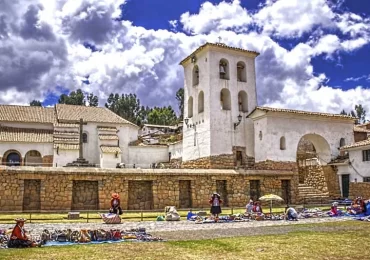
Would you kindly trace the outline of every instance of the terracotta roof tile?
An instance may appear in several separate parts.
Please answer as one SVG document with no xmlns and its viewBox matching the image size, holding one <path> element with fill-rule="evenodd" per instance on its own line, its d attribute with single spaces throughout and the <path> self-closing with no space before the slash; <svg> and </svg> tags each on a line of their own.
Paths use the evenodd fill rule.
<svg viewBox="0 0 370 260">
<path fill-rule="evenodd" d="M 340 150 L 345 150 L 351 148 L 366 146 L 370 145 L 370 138 L 366 139 L 368 140 L 363 140 L 352 144 L 341 147 Z"/>
<path fill-rule="evenodd" d="M 256 107 L 255 111 L 256 110 L 261 110 L 267 112 L 278 112 L 287 113 L 300 114 L 307 115 L 320 116 L 332 118 L 339 118 L 356 120 L 357 118 L 352 117 L 352 116 L 336 114 L 327 113 L 317 112 L 305 111 L 301 110 L 285 109 L 278 108 L 264 107 Z M 250 113 L 253 114 L 253 113 L 254 112 Z"/>
<path fill-rule="evenodd" d="M 361 132 L 370 133 L 370 129 L 368 129 L 358 126 L 355 125 L 354 127 L 354 131 L 357 132 Z"/>
<path fill-rule="evenodd" d="M 99 139 L 102 140 L 119 140 L 118 136 L 116 135 L 103 134 L 99 134 Z"/>
<path fill-rule="evenodd" d="M 79 150 L 79 145 L 77 144 L 54 144 L 54 149 L 57 149 L 59 147 L 60 150 Z"/>
<path fill-rule="evenodd" d="M 0 121 L 14 122 L 47 123 L 55 123 L 55 113 L 54 108 L 50 107 L 25 106 L 7 105 L 0 105 Z"/>
<path fill-rule="evenodd" d="M 57 104 L 56 109 L 58 122 L 66 123 L 68 122 L 72 123 L 79 122 L 81 117 L 86 122 L 108 123 L 123 124 L 129 124 L 138 127 L 134 124 L 122 118 L 111 111 L 108 108 L 98 107 L 76 106 L 74 105 Z"/>
<path fill-rule="evenodd" d="M 79 128 L 79 124 L 74 124 L 60 123 L 56 122 L 58 123 L 54 123 L 54 127 L 67 128 Z"/>
<path fill-rule="evenodd" d="M 8 127 L 0 127 L 0 141 L 5 142 L 18 142 L 39 143 L 52 143 L 53 141 L 53 130 L 35 129 L 16 128 Z"/>
<path fill-rule="evenodd" d="M 102 152 L 105 153 L 122 153 L 121 149 L 119 148 L 121 147 L 115 146 L 102 146 L 104 145 L 100 146 Z"/>
<path fill-rule="evenodd" d="M 115 127 L 100 126 L 97 127 L 99 131 L 106 131 L 113 132 L 117 132 L 117 128 Z"/>
<path fill-rule="evenodd" d="M 74 143 L 78 144 L 79 142 L 79 138 L 70 138 L 58 137 L 54 137 L 54 143 Z"/>
<path fill-rule="evenodd" d="M 260 53 L 253 51 L 251 51 L 240 48 L 228 46 L 226 44 L 220 43 L 210 43 L 208 42 L 199 47 L 193 52 L 179 63 L 182 65 L 194 55 L 198 53 L 206 47 L 209 46 L 217 47 L 225 49 L 237 51 L 246 53 L 254 55 L 256 58 Z"/>
</svg>

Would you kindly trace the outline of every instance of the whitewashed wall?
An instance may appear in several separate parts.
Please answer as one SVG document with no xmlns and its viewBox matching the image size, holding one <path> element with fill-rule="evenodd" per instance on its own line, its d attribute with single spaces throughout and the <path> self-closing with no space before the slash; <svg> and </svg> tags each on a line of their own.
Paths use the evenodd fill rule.
<svg viewBox="0 0 370 260">
<path fill-rule="evenodd" d="M 103 168 L 116 168 L 117 164 L 117 163 L 121 163 L 121 158 L 119 155 L 116 159 L 116 155 L 112 153 L 102 153 L 100 157 L 100 167 Z"/>
<path fill-rule="evenodd" d="M 256 161 L 274 160 L 275 161 L 296 161 L 296 156 L 298 144 L 301 138 L 304 137 L 313 143 L 320 157 L 320 163 L 325 164 L 334 157 L 339 155 L 339 147 L 340 139 L 344 137 L 346 144 L 354 142 L 353 129 L 353 123 L 349 120 L 339 120 L 323 117 L 315 117 L 302 115 L 283 115 L 276 113 L 269 113 L 266 118 L 260 118 L 255 121 L 255 155 Z M 286 140 L 286 150 L 280 150 L 280 139 L 283 135 Z M 260 140 L 259 133 L 262 130 L 262 140 Z"/>
<path fill-rule="evenodd" d="M 122 151 L 121 158 L 121 162 L 123 162 L 127 164 L 130 160 L 129 157 L 129 143 L 138 139 L 138 135 L 139 127 L 127 124 L 128 125 L 123 125 L 118 127 L 118 131 L 119 130 L 117 134 L 119 138 L 119 147 L 120 147 Z"/>
<path fill-rule="evenodd" d="M 128 147 L 129 155 L 129 160 L 127 161 L 123 161 L 128 167 L 132 167 L 133 163 L 134 164 L 138 167 L 145 168 L 149 168 L 152 163 L 169 162 L 169 151 L 167 146 L 157 146 L 153 147 L 149 146 L 130 146 Z"/>
<path fill-rule="evenodd" d="M 352 165 L 350 167 L 349 165 L 345 166 L 338 166 L 338 170 L 337 174 L 340 175 L 350 174 L 350 182 L 354 182 L 356 178 L 358 183 L 359 182 L 363 182 L 363 178 L 366 177 L 370 177 L 370 161 L 363 161 L 363 158 L 362 151 L 370 149 L 370 144 L 369 146 L 365 146 L 360 148 L 356 148 L 355 150 L 349 150 L 349 159 Z"/>
<path fill-rule="evenodd" d="M 182 158 L 183 153 L 182 140 L 181 142 L 173 143 L 174 144 L 169 144 L 168 151 L 171 152 L 171 158 L 173 159 L 177 159 Z"/>
<path fill-rule="evenodd" d="M 42 157 L 46 155 L 53 155 L 53 144 L 51 143 L 19 143 L 5 142 L 1 142 L 0 145 L 0 157 L 4 157 L 5 153 L 10 150 L 14 150 L 18 151 L 21 155 L 22 159 L 23 162 L 25 158 L 25 156 L 29 151 L 33 150 L 37 151 L 41 154 L 41 158 Z"/>
<path fill-rule="evenodd" d="M 76 161 L 79 156 L 79 151 L 77 150 L 61 150 L 60 148 L 57 155 L 56 150 L 55 148 L 54 150 L 53 167 L 63 167 L 67 165 L 67 163 L 71 163 L 74 161 Z M 98 163 L 99 165 L 99 162 Z"/>
</svg>

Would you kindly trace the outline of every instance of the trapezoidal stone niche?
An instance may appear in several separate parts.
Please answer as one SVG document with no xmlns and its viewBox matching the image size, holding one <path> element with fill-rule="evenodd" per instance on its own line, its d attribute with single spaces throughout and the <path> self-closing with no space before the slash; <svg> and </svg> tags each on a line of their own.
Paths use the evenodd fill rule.
<svg viewBox="0 0 370 260">
<path fill-rule="evenodd" d="M 180 180 L 179 183 L 179 204 L 180 208 L 191 208 L 192 206 L 192 199 L 191 184 L 191 180 Z"/>
<path fill-rule="evenodd" d="M 73 181 L 72 196 L 72 205 L 71 209 L 74 210 L 99 210 L 98 181 Z"/>
<path fill-rule="evenodd" d="M 129 181 L 128 184 L 128 210 L 139 210 L 137 209 L 145 210 L 149 210 L 154 208 L 153 204 L 153 181 Z"/>
<path fill-rule="evenodd" d="M 40 194 L 41 188 L 41 180 L 29 180 L 25 179 L 24 182 L 23 204 L 23 211 L 37 211 L 41 210 L 41 198 Z"/>
<path fill-rule="evenodd" d="M 219 193 L 221 198 L 223 201 L 222 205 L 226 207 L 229 206 L 228 198 L 227 185 L 227 181 L 225 180 L 216 180 L 216 189 L 217 193 Z"/>
</svg>

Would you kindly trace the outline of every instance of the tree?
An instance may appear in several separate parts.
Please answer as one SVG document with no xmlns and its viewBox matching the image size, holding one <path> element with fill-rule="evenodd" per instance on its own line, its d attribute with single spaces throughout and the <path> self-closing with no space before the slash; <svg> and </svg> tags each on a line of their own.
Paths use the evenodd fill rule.
<svg viewBox="0 0 370 260">
<path fill-rule="evenodd" d="M 41 101 L 37 100 L 34 100 L 30 102 L 30 106 L 40 106 L 41 108 L 42 104 Z"/>
<path fill-rule="evenodd" d="M 355 105 L 355 109 L 357 118 L 359 118 L 359 123 L 365 123 L 366 111 L 360 103 L 359 105 Z"/>
<path fill-rule="evenodd" d="M 183 120 L 184 108 L 184 90 L 185 89 L 181 88 L 176 92 L 176 98 L 178 102 L 178 106 L 180 111 L 179 121 Z"/>
<path fill-rule="evenodd" d="M 343 109 L 340 113 L 340 115 L 347 115 L 347 112 Z"/>
<path fill-rule="evenodd" d="M 155 107 L 149 112 L 148 117 L 148 123 L 152 124 L 163 125 L 171 125 L 176 123 L 177 121 L 177 117 L 175 112 L 171 106 L 167 106 L 169 107 Z"/>
<path fill-rule="evenodd" d="M 75 91 L 73 91 L 68 94 L 70 95 L 62 94 L 60 97 L 58 101 L 59 104 L 64 104 L 75 105 L 86 106 L 86 104 L 89 106 L 98 106 L 98 97 L 92 93 L 87 94 L 85 98 L 85 95 L 80 88 Z"/>
<path fill-rule="evenodd" d="M 142 125 L 145 120 L 146 116 L 146 111 L 150 109 L 140 105 L 140 101 L 135 94 L 122 94 L 121 96 L 117 93 L 115 94 L 111 93 L 108 98 L 105 104 L 105 108 L 106 107 L 118 115 L 133 123 L 138 125 Z"/>
</svg>

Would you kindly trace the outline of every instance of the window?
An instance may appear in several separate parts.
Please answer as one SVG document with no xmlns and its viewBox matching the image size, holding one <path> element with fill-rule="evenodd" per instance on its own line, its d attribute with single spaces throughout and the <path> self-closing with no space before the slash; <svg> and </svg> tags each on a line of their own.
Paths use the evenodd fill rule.
<svg viewBox="0 0 370 260">
<path fill-rule="evenodd" d="M 346 139 L 342 138 L 340 140 L 340 147 L 345 146 L 345 140 Z"/>
<path fill-rule="evenodd" d="M 198 96 L 198 113 L 200 113 L 204 112 L 204 92 L 202 91 L 201 90 Z"/>
<path fill-rule="evenodd" d="M 280 139 L 280 150 L 286 150 L 286 141 L 284 136 L 283 135 Z"/>
<path fill-rule="evenodd" d="M 188 102 L 188 118 L 191 118 L 193 115 L 193 98 L 191 97 L 189 97 Z"/>
<path fill-rule="evenodd" d="M 363 155 L 363 161 L 370 161 L 370 149 L 368 150 L 364 150 L 362 151 Z"/>
<path fill-rule="evenodd" d="M 88 138 L 87 133 L 83 133 L 82 138 L 83 143 L 87 143 L 88 142 Z"/>
<path fill-rule="evenodd" d="M 248 97 L 246 92 L 244 91 L 240 91 L 238 95 L 238 101 L 239 111 L 242 112 L 248 112 Z"/>
<path fill-rule="evenodd" d="M 259 139 L 262 140 L 262 131 L 259 131 Z"/>
<path fill-rule="evenodd" d="M 220 93 L 220 97 L 221 109 L 224 110 L 231 110 L 231 103 L 230 92 L 229 90 L 224 88 L 225 89 L 222 89 Z"/>
<path fill-rule="evenodd" d="M 370 182 L 370 177 L 364 177 L 363 180 L 363 182 Z"/>
<path fill-rule="evenodd" d="M 240 61 L 240 62 L 237 63 L 237 81 L 241 82 L 245 82 L 247 81 L 246 78 L 246 68 L 245 63 Z"/>
<path fill-rule="evenodd" d="M 219 71 L 220 79 L 224 79 L 229 80 L 229 68 L 228 61 L 225 59 L 221 59 L 219 65 Z"/>
<path fill-rule="evenodd" d="M 199 69 L 197 65 L 195 67 L 194 65 L 192 77 L 193 82 L 193 86 L 195 86 L 199 84 Z"/>
</svg>

